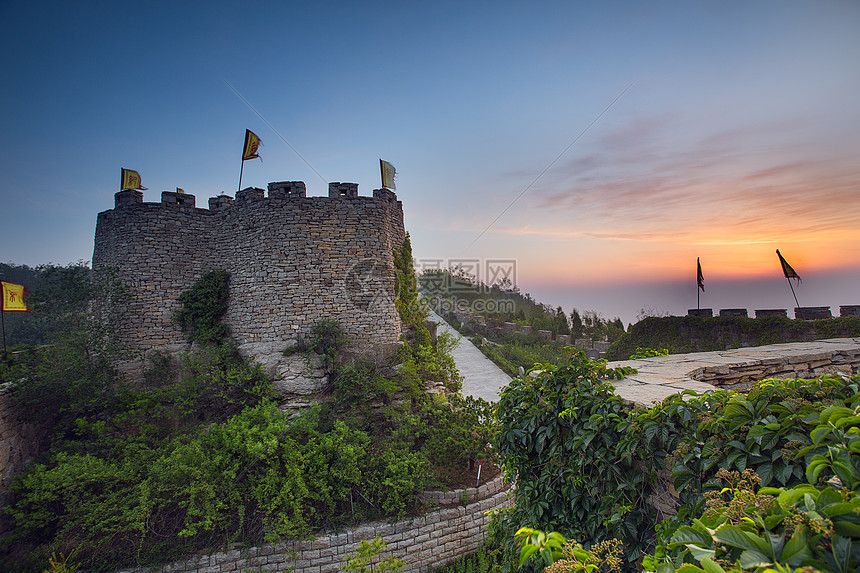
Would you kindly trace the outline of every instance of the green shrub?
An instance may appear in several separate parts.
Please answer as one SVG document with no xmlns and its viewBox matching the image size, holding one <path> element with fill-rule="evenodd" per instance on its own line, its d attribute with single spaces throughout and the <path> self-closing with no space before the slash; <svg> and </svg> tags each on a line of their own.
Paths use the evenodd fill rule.
<svg viewBox="0 0 860 573">
<path fill-rule="evenodd" d="M 189 331 L 189 341 L 203 343 L 220 343 L 229 336 L 229 331 L 226 325 L 220 321 L 227 310 L 229 298 L 229 273 L 224 270 L 215 270 L 204 275 L 187 291 L 180 294 L 179 301 L 184 306 L 175 313 L 175 320 L 184 331 Z"/>
<path fill-rule="evenodd" d="M 848 378 L 826 376 L 813 380 L 772 380 L 760 382 L 746 394 L 718 390 L 696 397 L 693 392 L 672 396 L 650 410 L 633 410 L 616 396 L 612 385 L 603 380 L 603 366 L 586 362 L 579 354 L 567 367 L 549 367 L 535 378 L 515 379 L 504 392 L 497 411 L 501 428 L 494 443 L 510 476 L 517 479 L 516 506 L 500 515 L 496 526 L 510 549 L 514 531 L 524 525 L 558 532 L 590 544 L 613 538 L 622 540 L 628 569 L 655 544 L 658 529 L 664 535 L 701 512 L 707 492 L 721 489 L 717 471 L 754 469 L 765 487 L 793 487 L 804 482 L 803 459 L 815 454 L 825 455 L 827 449 L 810 450 L 812 430 L 830 406 L 854 408 L 859 399 L 860 377 Z M 646 501 L 663 471 L 671 472 L 671 483 L 680 496 L 679 516 L 657 528 L 660 518 Z M 835 468 L 848 462 L 832 459 L 826 463 Z"/>
<path fill-rule="evenodd" d="M 284 355 L 290 355 L 300 351 L 310 359 L 312 352 L 318 356 L 323 370 L 328 373 L 336 373 L 341 361 L 341 352 L 347 345 L 349 340 L 345 331 L 336 319 L 321 319 L 312 326 L 310 336 L 306 338 L 300 336 L 295 346 L 285 349 Z"/>
<path fill-rule="evenodd" d="M 461 558 L 447 565 L 433 569 L 434 573 L 492 573 L 500 570 L 501 566 L 501 562 L 497 551 L 482 546 L 475 554 Z"/>
</svg>

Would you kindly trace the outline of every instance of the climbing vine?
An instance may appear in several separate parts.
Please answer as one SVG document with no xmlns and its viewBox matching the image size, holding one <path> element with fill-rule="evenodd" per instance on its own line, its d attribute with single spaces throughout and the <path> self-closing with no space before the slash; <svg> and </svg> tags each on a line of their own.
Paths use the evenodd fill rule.
<svg viewBox="0 0 860 573">
<path fill-rule="evenodd" d="M 189 331 L 189 341 L 203 343 L 222 343 L 229 335 L 229 329 L 220 321 L 227 310 L 229 295 L 229 273 L 224 270 L 215 270 L 204 275 L 187 291 L 183 292 L 178 298 L 183 307 L 175 313 L 175 319 L 183 331 Z"/>
<path fill-rule="evenodd" d="M 517 480 L 515 508 L 500 515 L 496 525 L 510 551 L 514 551 L 514 533 L 522 526 L 558 532 L 588 545 L 615 538 L 623 543 L 626 567 L 632 569 L 637 561 L 653 548 L 659 534 L 667 535 L 703 511 L 707 493 L 723 489 L 718 472 L 754 470 L 763 487 L 789 488 L 806 483 L 805 469 L 815 455 L 827 455 L 829 449 L 815 443 L 815 438 L 827 430 L 816 430 L 829 406 L 855 410 L 860 404 L 860 377 L 825 376 L 814 380 L 767 380 L 759 383 L 746 394 L 720 390 L 697 396 L 692 392 L 673 396 L 649 410 L 635 410 L 616 395 L 607 377 L 614 374 L 599 363 L 588 362 L 580 353 L 562 368 L 544 364 L 542 374 L 515 379 L 503 393 L 497 412 L 501 428 L 494 444 L 511 477 Z M 681 497 L 677 517 L 665 522 L 649 502 L 661 480 L 668 480 Z M 860 463 L 860 448 L 855 444 L 845 459 L 823 459 L 813 467 L 839 468 Z"/>
</svg>

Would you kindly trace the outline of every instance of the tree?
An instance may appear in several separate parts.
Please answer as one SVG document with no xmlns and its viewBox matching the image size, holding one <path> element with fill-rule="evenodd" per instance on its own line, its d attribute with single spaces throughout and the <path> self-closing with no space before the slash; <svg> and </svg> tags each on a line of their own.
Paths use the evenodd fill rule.
<svg viewBox="0 0 860 573">
<path fill-rule="evenodd" d="M 571 333 L 569 324 L 566 316 L 561 306 L 556 309 L 556 328 L 557 334 L 562 335 L 568 335 Z"/>
<path fill-rule="evenodd" d="M 574 308 L 571 313 L 570 318 L 570 334 L 572 339 L 581 338 L 585 335 L 584 326 L 582 318 L 580 314 L 576 308 Z"/>
</svg>

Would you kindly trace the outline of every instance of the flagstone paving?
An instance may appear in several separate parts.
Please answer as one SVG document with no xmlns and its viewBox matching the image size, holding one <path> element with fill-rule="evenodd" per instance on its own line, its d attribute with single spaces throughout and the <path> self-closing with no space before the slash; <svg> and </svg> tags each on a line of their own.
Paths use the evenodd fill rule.
<svg viewBox="0 0 860 573">
<path fill-rule="evenodd" d="M 614 383 L 618 395 L 638 406 L 647 407 L 671 395 L 690 390 L 700 394 L 718 387 L 745 389 L 754 381 L 770 378 L 811 378 L 826 372 L 839 372 L 847 374 L 860 372 L 860 337 L 819 340 L 812 342 L 798 342 L 706 352 L 673 355 L 607 363 L 609 367 L 630 366 L 636 369 L 636 373 Z M 469 341 L 431 311 L 430 319 L 439 324 L 438 331 L 451 333 L 459 342 L 452 354 L 464 379 L 462 393 L 495 402 L 500 399 L 500 390 L 510 382 L 511 378 Z"/>
<path fill-rule="evenodd" d="M 627 361 L 609 362 L 608 367 L 629 366 L 637 369 L 637 373 L 615 383 L 617 394 L 639 406 L 646 407 L 671 395 L 688 389 L 700 393 L 719 387 L 745 389 L 754 381 L 770 378 L 811 378 L 827 372 L 851 374 L 860 371 L 860 338 L 840 338 L 806 342 L 799 342 L 733 349 L 721 351 L 682 354 Z"/>
<path fill-rule="evenodd" d="M 451 352 L 463 379 L 462 395 L 478 397 L 491 402 L 498 402 L 500 398 L 500 390 L 513 379 L 489 359 L 469 340 L 461 335 L 436 314 L 431 311 L 430 320 L 438 323 L 437 332 L 448 332 L 459 340 L 459 344 Z"/>
</svg>

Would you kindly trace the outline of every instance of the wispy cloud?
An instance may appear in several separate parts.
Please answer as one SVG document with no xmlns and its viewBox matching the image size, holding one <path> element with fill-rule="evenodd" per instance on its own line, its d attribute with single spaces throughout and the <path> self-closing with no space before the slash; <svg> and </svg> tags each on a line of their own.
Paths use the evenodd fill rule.
<svg viewBox="0 0 860 573">
<path fill-rule="evenodd" d="M 860 218 L 860 175 L 854 165 L 839 159 L 820 159 L 813 155 L 799 157 L 784 144 L 761 145 L 762 139 L 779 142 L 779 125 L 750 127 L 708 135 L 680 150 L 654 143 L 664 140 L 667 128 L 657 119 L 629 125 L 602 138 L 599 145 L 559 166 L 546 183 L 536 188 L 507 226 L 501 226 L 496 232 L 526 233 L 623 239 L 681 241 L 693 244 L 732 244 L 773 242 L 790 235 L 794 238 L 853 233 Z M 541 225 L 525 224 L 538 219 Z"/>
</svg>

